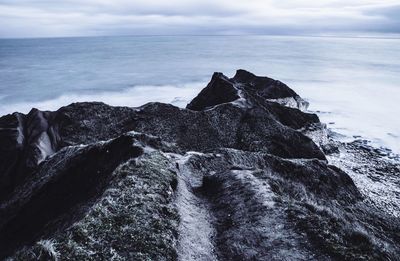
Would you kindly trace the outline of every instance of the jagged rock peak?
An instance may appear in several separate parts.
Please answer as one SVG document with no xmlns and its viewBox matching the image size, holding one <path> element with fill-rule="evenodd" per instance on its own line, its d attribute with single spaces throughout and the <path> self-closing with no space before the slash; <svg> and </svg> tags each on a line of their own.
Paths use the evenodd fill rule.
<svg viewBox="0 0 400 261">
<path fill-rule="evenodd" d="M 257 76 L 254 74 L 245 70 L 239 69 L 231 80 L 234 82 L 244 84 L 246 90 L 246 87 L 254 87 L 258 92 L 263 97 L 267 99 L 274 99 L 292 97 L 299 97 L 299 95 L 285 84 L 277 80 L 267 77 L 261 76 Z"/>
<path fill-rule="evenodd" d="M 206 88 L 184 109 L 168 104 L 154 102 L 136 108 L 114 107 L 98 102 L 75 103 L 53 112 L 44 112 L 34 109 L 28 115 L 17 113 L 0 117 L 0 260 L 9 256 L 13 260 L 269 260 L 397 260 L 399 255 L 399 220 L 377 209 L 365 200 L 349 175 L 336 167 L 329 165 L 323 152 L 305 133 L 317 130 L 320 123 L 317 116 L 300 110 L 302 99 L 285 84 L 266 77 L 260 77 L 243 70 L 239 70 L 232 79 L 220 73 L 215 73 Z"/>
<path fill-rule="evenodd" d="M 169 104 L 151 103 L 137 108 L 113 107 L 97 102 L 73 103 L 54 112 L 32 109 L 28 114 L 16 113 L 0 118 L 0 200 L 6 198 L 13 189 L 31 174 L 36 172 L 39 164 L 64 147 L 91 143 L 111 139 L 132 130 L 158 136 L 169 142 L 173 142 L 185 150 L 205 151 L 222 147 L 227 147 L 253 151 L 263 151 L 287 158 L 311 158 L 326 159 L 323 154 L 310 139 L 295 131 L 311 124 L 320 122 L 317 116 L 282 106 L 259 95 L 275 84 L 275 89 L 288 89 L 285 85 L 265 77 L 259 77 L 240 69 L 234 78 L 230 79 L 221 73 L 214 73 L 210 82 L 188 106 L 189 110 L 182 110 Z M 200 114 L 194 112 L 215 106 L 219 107 Z M 239 100 L 244 106 L 240 106 Z"/>
<path fill-rule="evenodd" d="M 255 103 L 264 103 L 267 101 L 275 102 L 285 106 L 305 110 L 308 106 L 308 102 L 304 101 L 298 94 L 285 84 L 277 80 L 268 77 L 258 76 L 252 73 L 242 69 L 239 69 L 233 78 L 229 78 L 223 74 L 219 72 L 214 73 L 210 82 L 205 89 L 202 90 L 187 106 L 188 109 L 198 111 L 206 109 L 216 105 L 231 102 L 235 102 L 244 106 L 251 106 Z"/>
<path fill-rule="evenodd" d="M 210 83 L 199 93 L 197 97 L 192 100 L 187 106 L 187 108 L 192 110 L 199 111 L 209 107 L 237 100 L 240 96 L 238 90 L 228 77 L 219 72 L 215 72 L 212 77 Z"/>
</svg>

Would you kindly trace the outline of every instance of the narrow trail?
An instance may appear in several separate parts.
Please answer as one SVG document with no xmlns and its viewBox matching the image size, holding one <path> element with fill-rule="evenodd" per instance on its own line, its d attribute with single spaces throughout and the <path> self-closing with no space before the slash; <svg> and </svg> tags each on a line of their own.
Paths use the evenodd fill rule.
<svg viewBox="0 0 400 261">
<path fill-rule="evenodd" d="M 181 156 L 177 158 L 176 162 L 179 174 L 176 203 L 181 219 L 179 230 L 180 231 L 178 247 L 178 260 L 187 261 L 194 260 L 205 261 L 218 259 L 215 252 L 214 240 L 216 232 L 212 224 L 213 216 L 212 216 L 210 203 L 203 197 L 194 191 L 202 185 L 202 177 L 197 177 L 192 174 L 185 164 L 186 160 L 191 156 Z"/>
<path fill-rule="evenodd" d="M 231 260 L 232 256 L 236 260 L 258 260 L 262 259 L 277 260 L 284 256 L 299 260 L 307 260 L 313 256 L 301 242 L 305 242 L 304 238 L 291 229 L 285 217 L 282 204 L 276 205 L 275 194 L 269 185 L 270 175 L 253 169 L 243 168 L 233 169 L 214 172 L 209 170 L 206 165 L 210 164 L 219 169 L 220 165 L 214 165 L 206 160 L 201 163 L 197 159 L 189 163 L 191 156 L 195 153 L 189 153 L 184 156 L 172 155 L 179 177 L 175 202 L 181 219 L 179 227 L 178 260 Z M 199 167 L 200 171 L 195 171 L 194 169 Z"/>
</svg>

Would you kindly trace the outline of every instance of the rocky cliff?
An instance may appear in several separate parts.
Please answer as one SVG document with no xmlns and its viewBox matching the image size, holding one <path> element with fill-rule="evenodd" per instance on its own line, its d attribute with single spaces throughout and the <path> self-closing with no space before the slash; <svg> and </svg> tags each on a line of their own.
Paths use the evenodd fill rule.
<svg viewBox="0 0 400 261">
<path fill-rule="evenodd" d="M 150 103 L 136 108 L 112 107 L 102 103 L 75 103 L 53 112 L 34 110 L 27 114 L 16 113 L 0 117 L 0 259 L 23 260 L 311 260 L 397 260 L 400 255 L 400 223 L 397 217 L 373 204 L 344 171 L 328 163 L 325 153 L 339 153 L 343 146 L 330 142 L 326 135 L 326 130 L 316 115 L 303 112 L 309 104 L 284 83 L 265 77 L 260 77 L 240 69 L 232 79 L 215 72 L 210 82 L 185 109 L 162 103 Z M 399 165 L 392 165 L 394 176 Z"/>
</svg>

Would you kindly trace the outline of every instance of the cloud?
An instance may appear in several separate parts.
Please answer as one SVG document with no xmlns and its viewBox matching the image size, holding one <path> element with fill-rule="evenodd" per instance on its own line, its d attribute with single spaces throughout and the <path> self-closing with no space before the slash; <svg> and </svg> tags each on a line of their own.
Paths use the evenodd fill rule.
<svg viewBox="0 0 400 261">
<path fill-rule="evenodd" d="M 374 17 L 380 21 L 379 23 L 371 24 L 369 28 L 365 28 L 371 31 L 376 31 L 392 33 L 400 33 L 400 4 L 395 5 L 383 6 L 375 6 L 366 8 L 365 13 L 366 15 Z"/>
<path fill-rule="evenodd" d="M 57 1 L 47 0 L 0 0 L 0 37 L 41 37 L 64 36 L 118 35 L 183 34 L 303 34 L 358 33 L 368 32 L 379 33 L 400 33 L 400 6 L 395 1 L 369 0 L 327 0 L 323 1 L 305 0 L 240 0 L 236 1 L 226 0 L 171 0 L 167 1 L 155 0 L 89 0 L 85 1 L 71 0 L 61 0 Z"/>
</svg>

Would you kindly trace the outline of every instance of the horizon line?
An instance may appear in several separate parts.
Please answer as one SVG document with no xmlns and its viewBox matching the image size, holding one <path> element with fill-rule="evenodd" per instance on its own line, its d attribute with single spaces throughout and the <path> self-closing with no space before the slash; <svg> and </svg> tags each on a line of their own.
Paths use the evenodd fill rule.
<svg viewBox="0 0 400 261">
<path fill-rule="evenodd" d="M 65 36 L 49 36 L 27 37 L 0 37 L 0 40 L 19 40 L 52 39 L 80 38 L 92 38 L 115 37 L 183 37 L 187 36 L 196 37 L 226 37 L 249 36 L 258 36 L 281 37 L 298 37 L 321 38 L 338 38 L 371 39 L 391 39 L 396 40 L 400 39 L 400 34 L 394 34 L 384 33 L 377 35 L 360 35 L 338 34 L 329 34 L 325 35 L 321 34 L 139 34 L 123 35 L 125 34 L 117 35 L 87 35 Z"/>
</svg>

